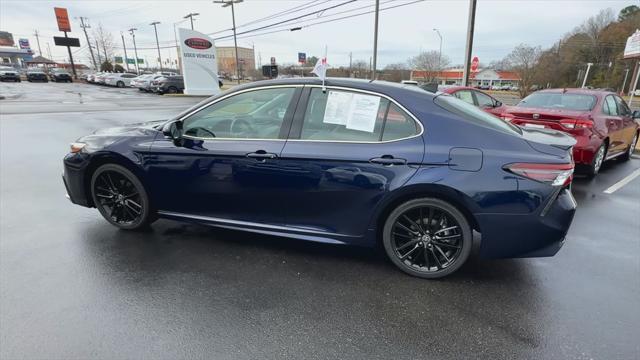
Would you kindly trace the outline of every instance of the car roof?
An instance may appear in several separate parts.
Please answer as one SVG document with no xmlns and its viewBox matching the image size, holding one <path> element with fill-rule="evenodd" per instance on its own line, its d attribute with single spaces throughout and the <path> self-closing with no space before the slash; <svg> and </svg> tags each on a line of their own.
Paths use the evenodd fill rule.
<svg viewBox="0 0 640 360">
<path fill-rule="evenodd" d="M 356 79 L 348 78 L 327 78 L 324 85 L 328 86 L 343 87 L 376 92 L 394 97 L 398 97 L 405 93 L 415 94 L 416 92 L 429 97 L 435 97 L 436 95 L 411 84 L 404 84 L 379 80 Z M 239 86 L 233 89 L 246 89 L 256 87 L 260 87 L 272 85 L 322 85 L 321 79 L 314 77 L 309 77 L 305 78 L 291 78 L 267 80 L 253 82 L 248 84 Z"/>
<path fill-rule="evenodd" d="M 553 89 L 543 89 L 536 92 L 543 93 L 561 93 L 580 94 L 589 95 L 602 96 L 616 93 L 610 91 L 599 89 L 594 89 L 572 88 L 555 88 Z"/>
</svg>

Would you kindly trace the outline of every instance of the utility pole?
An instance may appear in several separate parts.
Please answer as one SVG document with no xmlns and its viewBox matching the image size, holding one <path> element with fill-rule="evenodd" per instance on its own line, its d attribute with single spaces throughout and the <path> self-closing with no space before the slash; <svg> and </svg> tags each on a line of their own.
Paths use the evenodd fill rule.
<svg viewBox="0 0 640 360">
<path fill-rule="evenodd" d="M 241 81 L 240 78 L 239 55 L 238 57 L 237 40 L 236 32 L 235 15 L 234 4 L 242 2 L 244 0 L 215 0 L 214 3 L 222 4 L 222 7 L 226 7 L 231 6 L 232 14 L 233 31 L 234 39 L 234 43 L 236 63 L 236 71 L 237 81 L 239 85 Z"/>
<path fill-rule="evenodd" d="M 589 73 L 590 69 L 593 64 L 594 63 L 587 63 L 587 68 L 584 77 L 583 82 L 581 88 L 585 88 L 585 87 Z"/>
<path fill-rule="evenodd" d="M 138 63 L 138 59 L 137 48 L 135 40 L 135 31 L 138 29 L 136 28 L 132 28 L 128 30 L 132 36 L 133 40 L 134 47 L 134 51 L 135 59 L 134 59 L 136 67 L 136 71 L 137 75 L 140 75 Z"/>
<path fill-rule="evenodd" d="M 375 0 L 375 9 L 374 32 L 374 39 L 373 60 L 373 64 L 372 68 L 373 72 L 372 76 L 372 80 L 375 80 L 377 76 L 376 72 L 377 66 L 377 50 L 378 36 L 379 4 L 379 0 Z"/>
<path fill-rule="evenodd" d="M 92 46 L 91 48 L 90 42 L 87 31 L 86 29 L 91 27 L 90 26 L 87 21 L 87 24 L 84 23 L 84 20 L 88 20 L 89 19 L 83 17 L 79 17 L 79 18 L 81 22 L 81 28 L 83 29 L 87 43 L 89 46 L 90 54 L 95 68 L 97 72 L 98 70 L 98 64 L 97 64 L 94 56 Z"/>
<path fill-rule="evenodd" d="M 96 46 L 96 51 L 98 58 L 99 65 L 97 71 L 99 71 L 102 64 L 102 61 L 100 56 L 98 40 L 96 38 L 95 42 Z M 92 46 L 90 45 L 89 45 L 90 47 Z"/>
<path fill-rule="evenodd" d="M 159 23 L 161 22 L 155 21 L 150 24 L 151 25 L 155 28 L 154 29 L 156 40 L 158 56 L 158 61 L 160 69 L 160 72 L 162 72 L 162 64 L 161 55 L 158 38 L 157 28 L 157 24 L 161 24 Z"/>
<path fill-rule="evenodd" d="M 474 31 L 477 0 L 469 0 L 469 7 L 468 24 L 465 55 L 465 60 L 463 73 L 462 86 L 468 86 L 469 80 L 470 69 L 473 44 Z"/>
<path fill-rule="evenodd" d="M 39 39 L 39 35 L 38 30 L 35 30 L 34 36 L 36 37 L 37 41 L 37 43 L 40 57 L 41 56 L 43 56 L 41 48 Z"/>
<path fill-rule="evenodd" d="M 352 77 L 353 76 L 352 65 L 352 52 L 350 52 L 349 55 L 349 77 Z"/>
<path fill-rule="evenodd" d="M 441 35 L 441 34 L 437 28 L 434 28 L 433 31 L 435 31 L 437 34 L 440 40 L 439 54 L 438 63 L 438 70 L 441 71 L 442 71 L 441 58 L 442 60 L 442 49 L 443 39 Z"/>
<path fill-rule="evenodd" d="M 124 35 L 122 31 L 121 30 L 121 35 L 123 47 L 125 59 L 124 60 L 127 71 L 129 71 L 128 61 L 128 57 L 125 42 Z"/>
<path fill-rule="evenodd" d="M 50 45 L 48 41 L 47 43 L 47 47 L 48 55 L 49 59 L 52 59 L 52 54 L 50 49 Z"/>
<path fill-rule="evenodd" d="M 190 20 L 191 25 L 191 29 L 194 30 L 193 17 L 196 16 L 201 15 L 198 13 L 190 13 L 183 17 L 185 19 L 189 18 Z"/>
<path fill-rule="evenodd" d="M 628 66 L 625 70 L 625 74 L 622 86 L 620 91 L 623 95 L 628 75 L 629 71 L 629 70 Z"/>
</svg>

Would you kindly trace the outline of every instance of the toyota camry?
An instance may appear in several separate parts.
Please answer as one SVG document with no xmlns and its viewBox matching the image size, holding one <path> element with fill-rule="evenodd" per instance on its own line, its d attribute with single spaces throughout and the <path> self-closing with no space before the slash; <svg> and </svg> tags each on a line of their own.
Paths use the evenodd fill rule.
<svg viewBox="0 0 640 360">
<path fill-rule="evenodd" d="M 571 153 L 575 140 L 567 134 L 547 129 L 519 128 L 445 93 L 431 94 L 414 86 L 375 81 L 328 79 L 325 85 L 317 79 L 285 79 L 244 84 L 200 103 L 169 120 L 99 130 L 72 143 L 70 151 L 65 157 L 63 179 L 69 199 L 78 206 L 95 207 L 108 222 L 126 231 L 146 227 L 159 217 L 225 228 L 327 243 L 380 247 L 398 268 L 417 277 L 439 278 L 459 269 L 471 255 L 473 232 L 480 233 L 479 257 L 496 258 L 553 256 L 561 247 L 577 207 L 570 190 L 574 166 Z"/>
</svg>

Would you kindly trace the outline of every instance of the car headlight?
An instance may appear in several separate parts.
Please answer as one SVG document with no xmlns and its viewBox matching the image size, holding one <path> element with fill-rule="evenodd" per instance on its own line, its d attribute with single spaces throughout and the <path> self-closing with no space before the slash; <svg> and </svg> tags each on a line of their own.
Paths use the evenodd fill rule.
<svg viewBox="0 0 640 360">
<path fill-rule="evenodd" d="M 84 143 L 75 142 L 70 144 L 70 152 L 73 153 L 78 153 L 82 151 L 86 146 L 88 144 Z"/>
</svg>

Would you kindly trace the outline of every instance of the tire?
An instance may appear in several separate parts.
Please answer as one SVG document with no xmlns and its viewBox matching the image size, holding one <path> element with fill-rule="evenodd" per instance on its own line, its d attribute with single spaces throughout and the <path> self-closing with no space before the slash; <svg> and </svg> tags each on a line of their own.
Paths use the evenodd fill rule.
<svg viewBox="0 0 640 360">
<path fill-rule="evenodd" d="M 434 198 L 419 198 L 402 203 L 390 213 L 384 223 L 382 239 L 386 254 L 394 265 L 409 275 L 427 279 L 434 279 L 446 276 L 456 271 L 468 260 L 472 247 L 472 229 L 462 212 L 448 202 Z M 413 223 L 406 221 L 413 216 Z M 449 258 L 445 263 L 440 262 Z M 416 217 L 421 220 L 415 222 Z M 409 232 L 403 229 L 416 231 Z"/>
<path fill-rule="evenodd" d="M 124 88 L 124 83 L 122 81 L 118 81 L 116 84 L 117 87 L 120 88 Z"/>
<path fill-rule="evenodd" d="M 595 153 L 591 163 L 587 166 L 586 173 L 589 178 L 595 177 L 599 172 L 605 160 L 607 151 L 607 145 L 604 141 Z"/>
<path fill-rule="evenodd" d="M 629 147 L 624 154 L 620 157 L 621 161 L 626 161 L 630 160 L 633 153 L 635 149 L 639 136 L 640 132 L 636 132 L 629 146 Z"/>
<path fill-rule="evenodd" d="M 106 164 L 101 166 L 93 173 L 91 181 L 91 192 L 94 204 L 104 218 L 113 225 L 121 229 L 128 230 L 138 230 L 146 227 L 155 220 L 155 214 L 150 205 L 150 201 L 147 193 L 143 185 L 137 177 L 130 171 L 124 167 L 116 164 Z"/>
<path fill-rule="evenodd" d="M 172 86 L 167 89 L 167 93 L 172 94 L 176 94 L 178 91 L 179 90 L 175 87 Z"/>
</svg>

